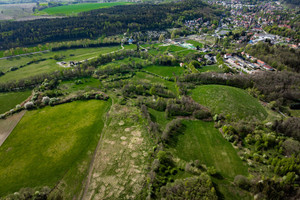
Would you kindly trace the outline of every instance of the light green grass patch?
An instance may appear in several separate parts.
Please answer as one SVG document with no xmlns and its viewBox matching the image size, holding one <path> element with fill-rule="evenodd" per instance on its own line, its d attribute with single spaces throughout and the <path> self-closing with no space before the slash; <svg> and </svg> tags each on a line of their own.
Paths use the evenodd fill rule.
<svg viewBox="0 0 300 200">
<path fill-rule="evenodd" d="M 77 165 L 81 164 L 87 157 L 90 158 L 92 152 L 96 146 L 102 129 L 104 125 L 103 117 L 110 104 L 109 102 L 94 100 L 89 101 L 79 101 L 60 105 L 53 107 L 46 107 L 38 110 L 28 111 L 4 143 L 0 148 L 0 196 L 15 192 L 24 187 L 28 187 L 47 186 L 52 187 L 60 180 L 71 170 L 69 188 L 79 184 L 81 185 L 82 180 L 75 180 L 79 178 L 73 175 L 80 170 Z M 79 173 L 82 179 L 84 176 Z M 88 161 L 85 165 L 87 168 Z"/>
<path fill-rule="evenodd" d="M 223 70 L 216 65 L 207 65 L 202 67 L 201 67 L 197 69 L 199 72 L 223 72 Z"/>
<path fill-rule="evenodd" d="M 225 140 L 221 134 L 214 126 L 213 122 L 193 121 L 189 121 L 185 120 L 184 123 L 186 129 L 183 134 L 178 135 L 177 141 L 174 149 L 174 154 L 178 156 L 181 159 L 187 162 L 194 160 L 199 160 L 203 164 L 209 167 L 213 166 L 223 177 L 233 179 L 237 174 L 248 175 L 247 168 L 243 164 L 241 160 L 238 156 L 235 150 L 229 142 Z"/>
<path fill-rule="evenodd" d="M 77 13 L 93 10 L 103 8 L 107 8 L 119 5 L 126 5 L 131 4 L 133 3 L 123 2 L 112 2 L 110 3 L 85 3 L 69 5 L 60 6 L 48 8 L 45 9 L 40 12 L 36 13 L 39 14 L 46 14 L 44 13 L 51 15 L 70 15 L 79 14 Z"/>
<path fill-rule="evenodd" d="M 143 81 L 148 82 L 152 84 L 160 84 L 166 87 L 170 90 L 176 94 L 176 92 L 175 83 L 173 82 L 168 81 L 163 79 L 144 72 L 137 72 L 136 75 L 130 80 L 134 83 L 138 83 L 139 81 Z"/>
<path fill-rule="evenodd" d="M 199 46 L 201 49 L 203 46 L 203 44 L 194 40 L 187 40 L 186 43 L 189 43 L 196 47 Z"/>
<path fill-rule="evenodd" d="M 92 78 L 83 78 L 79 79 L 66 81 L 63 81 L 63 82 L 59 84 L 58 88 L 62 90 L 67 92 L 84 91 L 89 91 L 93 89 L 98 90 L 96 89 L 100 89 L 100 82 L 98 79 Z M 76 84 L 75 81 L 78 81 L 79 80 L 83 83 L 79 84 Z"/>
<path fill-rule="evenodd" d="M 145 70 L 161 76 L 168 77 L 173 77 L 175 73 L 175 76 L 179 76 L 179 75 L 183 74 L 184 70 L 182 67 L 176 66 L 167 66 L 151 65 L 153 66 L 148 66 L 144 68 Z"/>
<path fill-rule="evenodd" d="M 119 50 L 122 47 L 118 46 L 113 47 L 91 48 L 85 48 L 65 50 L 59 51 L 51 52 L 19 57 L 7 60 L 0 60 L 0 67 L 3 63 L 6 69 L 12 66 L 18 66 L 28 62 L 34 59 L 40 59 L 44 58 L 47 60 L 31 64 L 15 71 L 8 72 L 4 75 L 0 77 L 0 82 L 4 82 L 18 80 L 45 73 L 54 71 L 58 70 L 65 69 L 57 64 L 58 61 L 50 58 L 52 58 L 56 55 L 62 57 L 61 61 L 67 61 L 65 62 L 74 61 L 83 61 L 87 59 L 94 58 L 101 54 L 105 54 Z"/>
<path fill-rule="evenodd" d="M 25 100 L 31 95 L 31 91 L 29 90 L 25 90 L 27 91 L 12 92 L 0 93 L 0 114 L 4 113 L 4 112 L 8 111 L 13 108 L 15 108 L 16 105 L 21 103 Z"/>
<path fill-rule="evenodd" d="M 251 96 L 245 91 L 241 89 L 233 87 L 228 86 L 216 85 L 204 85 L 200 86 L 193 90 L 191 95 L 194 100 L 203 105 L 208 107 L 215 113 L 224 113 L 225 115 L 229 114 L 233 119 L 251 119 L 264 120 L 267 118 L 268 114 L 266 110 L 258 101 L 258 100 Z"/>
</svg>

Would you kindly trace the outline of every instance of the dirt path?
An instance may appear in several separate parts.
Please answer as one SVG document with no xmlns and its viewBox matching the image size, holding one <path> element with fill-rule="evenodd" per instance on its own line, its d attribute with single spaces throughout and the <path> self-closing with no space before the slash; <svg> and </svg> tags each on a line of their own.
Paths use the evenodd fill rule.
<svg viewBox="0 0 300 200">
<path fill-rule="evenodd" d="M 0 146 L 4 143 L 7 138 L 22 118 L 26 112 L 26 110 L 24 110 L 20 112 L 11 116 L 6 119 L 0 119 Z"/>
</svg>

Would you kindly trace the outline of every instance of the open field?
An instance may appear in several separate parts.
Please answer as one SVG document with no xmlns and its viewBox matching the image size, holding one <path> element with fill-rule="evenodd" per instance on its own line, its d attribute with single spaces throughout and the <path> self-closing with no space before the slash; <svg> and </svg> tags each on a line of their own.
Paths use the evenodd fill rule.
<svg viewBox="0 0 300 200">
<path fill-rule="evenodd" d="M 246 165 L 245 167 L 241 160 L 238 156 L 235 150 L 232 146 L 228 141 L 224 139 L 220 132 L 215 128 L 213 122 L 193 121 L 184 121 L 185 126 L 186 124 L 186 129 L 183 134 L 178 135 L 178 140 L 174 149 L 174 154 L 184 161 L 188 162 L 192 160 L 199 160 L 201 164 L 205 164 L 208 167 L 213 166 L 223 177 L 227 178 L 232 179 L 238 174 L 247 175 L 248 174 Z"/>
<path fill-rule="evenodd" d="M 102 129 L 104 125 L 104 114 L 108 109 L 110 102 L 95 100 L 89 101 L 79 101 L 60 105 L 53 107 L 47 107 L 40 109 L 27 112 L 8 138 L 0 148 L 0 196 L 15 192 L 24 187 L 29 187 L 48 186 L 52 188 L 63 179 L 63 184 L 62 191 L 66 191 L 69 195 L 64 197 L 71 200 L 81 186 L 81 183 L 86 174 L 92 151 L 95 149 Z"/>
<path fill-rule="evenodd" d="M 13 66 L 19 66 L 33 60 L 33 58 L 38 59 L 46 59 L 46 60 L 31 64 L 15 71 L 11 71 L 0 77 L 0 82 L 4 82 L 8 81 L 17 80 L 44 73 L 51 72 L 58 70 L 63 68 L 57 64 L 58 60 L 51 59 L 56 55 L 60 56 L 62 61 L 67 61 L 65 62 L 74 61 L 82 61 L 86 59 L 98 56 L 101 54 L 109 53 L 121 49 L 121 46 L 116 46 L 112 47 L 92 48 L 71 49 L 53 52 L 44 53 L 32 55 L 19 57 L 11 59 L 0 60 L 0 66 L 1 64 L 0 70 L 6 71 Z"/>
<path fill-rule="evenodd" d="M 25 90 L 27 91 L 13 92 L 0 93 L 0 114 L 4 113 L 4 112 L 8 111 L 13 108 L 15 108 L 16 105 L 21 103 L 25 100 L 31 95 L 31 91 L 29 90 Z"/>
<path fill-rule="evenodd" d="M 116 105 L 114 105 L 109 113 L 109 118 L 107 126 L 103 130 L 100 147 L 97 151 L 90 181 L 82 199 L 86 200 L 95 199 L 145 199 L 139 195 L 145 185 L 147 177 L 146 176 L 149 164 L 149 157 L 153 147 L 153 143 L 151 140 L 146 128 L 147 122 L 142 116 L 140 110 L 135 107 L 131 107 Z"/>
<path fill-rule="evenodd" d="M 186 43 L 189 43 L 196 47 L 199 46 L 201 49 L 203 46 L 203 44 L 194 40 L 187 40 Z"/>
<path fill-rule="evenodd" d="M 237 119 L 250 119 L 265 120 L 268 116 L 266 109 L 258 101 L 258 100 L 251 96 L 245 91 L 241 89 L 228 86 L 216 85 L 204 85 L 200 86 L 193 90 L 191 95 L 194 100 L 203 105 L 208 107 L 215 113 L 224 113 L 225 115 L 229 114 L 232 118 Z"/>
<path fill-rule="evenodd" d="M 153 84 L 160 84 L 166 87 L 173 92 L 176 93 L 175 83 L 173 82 L 168 81 L 144 72 L 137 72 L 136 75 L 130 80 L 134 83 L 137 83 L 141 81 L 147 82 Z"/>
<path fill-rule="evenodd" d="M 103 8 L 107 8 L 119 5 L 128 5 L 133 3 L 123 2 L 112 2 L 110 3 L 84 3 L 69 5 L 60 6 L 48 8 L 45 9 L 36 13 L 36 14 L 40 14 L 59 15 L 70 15 L 79 14 L 77 13 L 93 10 Z"/>
<path fill-rule="evenodd" d="M 13 130 L 18 123 L 22 118 L 26 111 L 24 110 L 20 112 L 8 117 L 9 118 L 4 119 L 0 119 L 0 146 L 1 146 L 9 135 Z"/>
<path fill-rule="evenodd" d="M 155 65 L 151 66 L 147 66 L 146 68 L 144 68 L 145 70 L 161 76 L 167 77 L 171 77 L 175 76 L 173 75 L 174 73 L 176 77 L 182 74 L 183 74 L 184 70 L 182 67 L 176 66 L 163 66 Z"/>
<path fill-rule="evenodd" d="M 196 69 L 200 72 L 223 72 L 223 70 L 216 65 L 208 65 L 204 66 L 200 68 Z"/>
<path fill-rule="evenodd" d="M 63 82 L 59 84 L 58 89 L 60 89 L 65 92 L 70 93 L 78 91 L 90 91 L 94 89 L 99 89 L 100 82 L 98 79 L 90 78 L 82 78 L 80 79 L 73 80 L 67 81 L 63 81 Z M 76 84 L 75 81 L 78 81 L 76 80 L 81 80 L 82 84 Z"/>
</svg>

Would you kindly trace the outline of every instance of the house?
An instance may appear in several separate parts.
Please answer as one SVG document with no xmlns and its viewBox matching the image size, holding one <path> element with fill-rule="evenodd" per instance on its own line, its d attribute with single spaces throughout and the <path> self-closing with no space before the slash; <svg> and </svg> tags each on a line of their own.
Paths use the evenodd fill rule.
<svg viewBox="0 0 300 200">
<path fill-rule="evenodd" d="M 233 57 L 231 56 L 233 55 L 228 53 L 224 55 L 224 58 L 227 59 Z"/>
<path fill-rule="evenodd" d="M 265 70 L 269 71 L 273 71 L 274 69 L 270 66 L 266 64 L 262 66 Z"/>
<path fill-rule="evenodd" d="M 129 44 L 133 44 L 133 39 L 129 39 L 128 42 Z"/>
<path fill-rule="evenodd" d="M 260 60 L 256 60 L 258 61 L 256 62 L 262 66 L 266 64 L 266 63 Z"/>
</svg>

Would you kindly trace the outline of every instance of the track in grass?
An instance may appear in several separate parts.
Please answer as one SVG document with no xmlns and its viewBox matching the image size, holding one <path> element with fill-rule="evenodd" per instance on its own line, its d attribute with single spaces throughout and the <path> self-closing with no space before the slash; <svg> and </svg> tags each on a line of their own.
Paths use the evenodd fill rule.
<svg viewBox="0 0 300 200">
<path fill-rule="evenodd" d="M 4 113 L 4 112 L 8 111 L 13 108 L 15 108 L 16 105 L 21 103 L 25 100 L 31 95 L 31 91 L 29 90 L 25 90 L 27 91 L 13 92 L 0 93 L 0 114 Z"/>
<path fill-rule="evenodd" d="M 88 101 L 79 101 L 60 105 L 53 107 L 46 107 L 38 110 L 28 111 L 4 143 L 0 148 L 0 196 L 15 192 L 24 187 L 50 186 L 51 188 L 63 178 L 65 187 L 71 188 L 80 185 L 85 175 L 89 160 L 91 157 L 91 153 L 95 148 L 104 125 L 103 118 L 104 114 L 108 109 L 110 102 L 95 100 Z M 65 197 L 71 200 L 75 191 L 70 191 L 71 197 Z"/>
<path fill-rule="evenodd" d="M 265 120 L 268 116 L 266 109 L 258 101 L 258 100 L 251 96 L 245 91 L 241 89 L 233 87 L 228 86 L 216 85 L 204 85 L 200 86 L 193 90 L 191 95 L 194 100 L 203 105 L 208 107 L 215 113 L 224 113 L 225 115 L 229 114 L 233 119 L 250 119 Z"/>
</svg>

